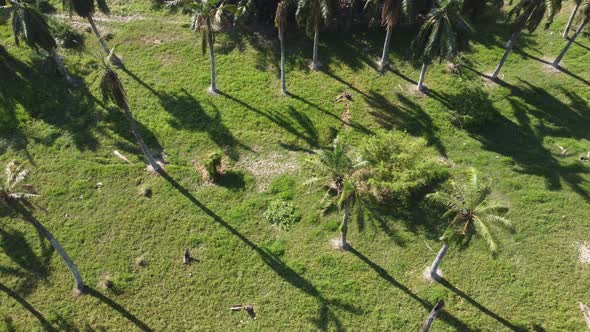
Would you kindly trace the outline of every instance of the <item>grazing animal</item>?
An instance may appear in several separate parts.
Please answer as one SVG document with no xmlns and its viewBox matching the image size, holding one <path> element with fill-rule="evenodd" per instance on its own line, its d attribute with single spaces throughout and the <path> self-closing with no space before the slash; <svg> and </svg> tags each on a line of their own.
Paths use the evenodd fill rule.
<svg viewBox="0 0 590 332">
<path fill-rule="evenodd" d="M 346 91 L 345 91 L 340 94 L 340 95 L 336 97 L 335 102 L 337 102 L 343 99 L 345 99 L 350 102 L 350 101 L 354 101 L 353 100 L 352 94 Z"/>
<path fill-rule="evenodd" d="M 588 155 L 581 155 L 580 158 L 581 161 L 590 161 L 590 151 L 586 154 Z"/>
<path fill-rule="evenodd" d="M 567 156 L 568 150 L 568 149 L 558 144 L 554 144 L 559 148 L 560 154 L 560 156 L 563 157 Z"/>
<path fill-rule="evenodd" d="M 254 311 L 254 307 L 251 305 L 232 305 L 230 308 L 230 310 L 235 311 L 245 310 L 253 320 L 256 320 L 256 315 Z"/>
</svg>

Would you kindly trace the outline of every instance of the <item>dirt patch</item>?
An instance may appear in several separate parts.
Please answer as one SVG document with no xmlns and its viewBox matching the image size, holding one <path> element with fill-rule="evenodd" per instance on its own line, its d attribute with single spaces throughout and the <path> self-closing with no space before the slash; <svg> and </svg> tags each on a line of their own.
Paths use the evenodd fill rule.
<svg viewBox="0 0 590 332">
<path fill-rule="evenodd" d="M 579 262 L 583 264 L 590 264 L 590 246 L 587 242 L 583 242 L 578 245 L 579 257 Z"/>
<path fill-rule="evenodd" d="M 432 278 L 430 267 L 431 266 L 427 266 L 423 271 L 422 273 L 422 277 L 426 280 L 430 282 L 435 282 L 436 280 Z M 442 278 L 444 277 L 443 273 L 441 269 L 437 269 L 437 271 L 436 273 L 438 277 Z"/>
<path fill-rule="evenodd" d="M 560 71 L 559 67 L 554 67 L 551 63 L 555 60 L 553 59 L 543 58 L 544 62 L 545 63 L 542 63 L 543 72 L 544 72 L 548 74 L 557 74 L 561 73 L 561 69 Z M 560 63 L 560 66 L 564 66 L 564 62 L 563 59 Z"/>
<path fill-rule="evenodd" d="M 287 173 L 293 173 L 299 170 L 300 166 L 298 160 L 298 154 L 295 152 L 289 152 L 285 154 L 274 153 L 266 156 L 252 155 L 242 157 L 240 161 L 236 164 L 237 168 L 242 168 L 253 174 L 256 178 L 257 186 L 257 190 L 260 192 L 265 191 L 273 178 L 279 175 Z"/>
</svg>

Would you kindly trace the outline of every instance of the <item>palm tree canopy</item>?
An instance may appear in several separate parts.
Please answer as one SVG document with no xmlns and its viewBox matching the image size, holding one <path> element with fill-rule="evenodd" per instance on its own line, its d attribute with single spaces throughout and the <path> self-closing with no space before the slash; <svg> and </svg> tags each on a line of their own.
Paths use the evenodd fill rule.
<svg viewBox="0 0 590 332">
<path fill-rule="evenodd" d="M 441 0 L 439 5 L 432 9 L 425 22 L 420 29 L 419 33 L 412 43 L 412 49 L 415 57 L 420 58 L 425 62 L 429 62 L 435 59 L 443 60 L 444 59 L 451 59 L 457 56 L 461 49 L 468 45 L 467 34 L 473 30 L 469 23 L 460 15 L 461 3 L 456 0 Z"/>
<path fill-rule="evenodd" d="M 4 183 L 0 182 L 0 203 L 7 205 L 14 203 L 20 203 L 26 207 L 32 209 L 34 208 L 33 203 L 28 199 L 39 196 L 32 185 L 24 183 L 28 174 L 28 170 L 24 168 L 15 161 L 11 161 L 6 165 Z"/>
<path fill-rule="evenodd" d="M 399 23 L 402 11 L 402 2 L 407 3 L 412 0 L 366 0 L 365 9 L 372 4 L 374 5 L 378 5 L 382 4 L 381 13 L 381 24 L 384 26 L 389 26 L 394 27 Z"/>
<path fill-rule="evenodd" d="M 508 19 L 515 18 L 512 27 L 512 32 L 518 32 L 525 28 L 527 28 L 531 33 L 535 31 L 545 16 L 546 20 L 545 28 L 548 28 L 553 21 L 554 16 L 559 12 L 561 8 L 562 0 L 522 0 L 509 12 Z"/>
<path fill-rule="evenodd" d="M 491 231 L 491 226 L 499 226 L 513 232 L 514 228 L 510 220 L 502 216 L 508 211 L 508 207 L 489 198 L 491 192 L 491 188 L 489 184 L 483 184 L 479 181 L 477 173 L 475 169 L 471 169 L 471 180 L 469 183 L 461 184 L 451 181 L 451 192 L 438 191 L 427 195 L 426 199 L 432 203 L 445 209 L 442 219 L 452 218 L 447 229 L 440 240 L 446 241 L 458 238 L 469 238 L 473 233 L 477 233 L 485 239 L 488 244 L 490 250 L 493 254 L 497 253 L 498 248 L 496 240 Z"/>
<path fill-rule="evenodd" d="M 121 82 L 116 72 L 111 69 L 110 67 L 106 66 L 105 72 L 101 80 L 100 87 L 101 93 L 104 101 L 106 102 L 110 101 L 117 105 L 119 108 L 124 109 L 128 107 L 126 95 L 125 91 Z"/>
<path fill-rule="evenodd" d="M 317 27 L 327 24 L 332 12 L 331 1 L 329 0 L 299 0 L 296 12 L 296 16 L 298 24 L 305 27 L 306 32 L 308 35 L 312 35 Z"/>
<path fill-rule="evenodd" d="M 57 47 L 55 40 L 51 34 L 50 29 L 46 20 L 42 13 L 37 9 L 22 1 L 11 0 L 7 3 L 12 7 L 12 27 L 16 44 L 18 45 L 22 39 L 29 46 L 37 51 L 40 49 L 50 52 Z"/>
<path fill-rule="evenodd" d="M 62 0 L 62 4 L 64 9 L 71 14 L 74 13 L 82 17 L 88 17 L 94 15 L 97 6 L 99 11 L 106 15 L 110 15 L 110 10 L 107 5 L 106 0 Z"/>
</svg>

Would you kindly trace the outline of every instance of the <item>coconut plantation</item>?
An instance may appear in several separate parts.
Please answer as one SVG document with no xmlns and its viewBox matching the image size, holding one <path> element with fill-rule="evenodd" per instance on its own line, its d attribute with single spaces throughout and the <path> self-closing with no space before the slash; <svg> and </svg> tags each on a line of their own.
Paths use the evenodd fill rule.
<svg viewBox="0 0 590 332">
<path fill-rule="evenodd" d="M 584 0 L 173 0 L 0 0 L 0 331 L 590 331 L 590 2 Z"/>
</svg>

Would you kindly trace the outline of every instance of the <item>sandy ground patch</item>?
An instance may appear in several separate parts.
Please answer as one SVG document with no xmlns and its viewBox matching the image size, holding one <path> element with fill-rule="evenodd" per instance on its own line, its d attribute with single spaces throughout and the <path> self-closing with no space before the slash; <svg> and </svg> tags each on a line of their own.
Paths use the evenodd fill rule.
<svg viewBox="0 0 590 332">
<path fill-rule="evenodd" d="M 253 174 L 256 178 L 257 185 L 257 189 L 259 192 L 266 191 L 272 179 L 279 175 L 287 173 L 296 173 L 300 168 L 298 160 L 298 154 L 295 152 L 288 152 L 287 154 L 273 153 L 265 156 L 253 155 L 243 156 L 237 164 L 236 163 L 237 168 L 242 168 Z"/>
</svg>

